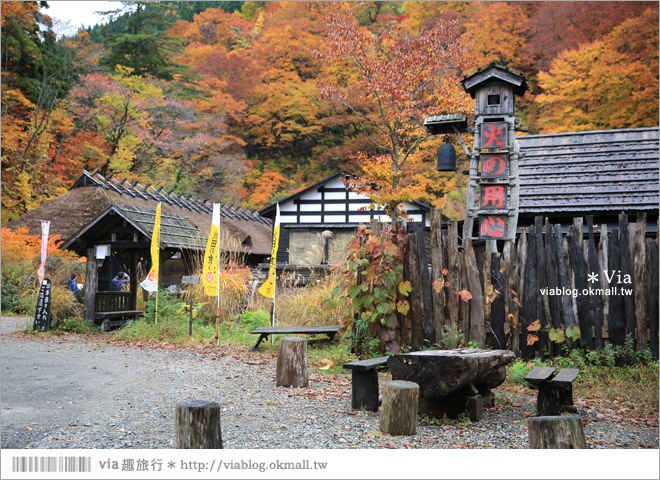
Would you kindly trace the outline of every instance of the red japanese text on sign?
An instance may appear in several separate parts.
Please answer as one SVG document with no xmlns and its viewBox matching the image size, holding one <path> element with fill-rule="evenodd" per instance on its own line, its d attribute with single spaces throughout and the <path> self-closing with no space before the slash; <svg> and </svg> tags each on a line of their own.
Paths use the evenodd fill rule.
<svg viewBox="0 0 660 480">
<path fill-rule="evenodd" d="M 501 136 L 506 133 L 506 130 L 501 128 L 497 125 L 491 124 L 483 126 L 486 127 L 482 130 L 483 136 L 489 140 L 482 145 L 485 147 L 501 147 L 506 146 L 506 135 L 503 139 Z"/>
<path fill-rule="evenodd" d="M 489 174 L 494 175 L 499 175 L 503 173 L 506 167 L 506 163 L 504 159 L 496 156 L 493 156 L 486 159 L 483 164 L 483 171 Z"/>
<path fill-rule="evenodd" d="M 482 220 L 480 232 L 482 237 L 499 238 L 504 236 L 505 228 L 504 230 L 505 223 L 500 217 L 492 216 L 485 216 L 481 218 L 481 222 Z"/>
<path fill-rule="evenodd" d="M 499 185 L 485 186 L 482 185 L 483 190 L 482 197 L 482 206 L 484 207 L 491 206 L 499 208 L 503 208 L 505 200 L 504 198 L 505 194 L 505 189 L 503 185 Z"/>
</svg>

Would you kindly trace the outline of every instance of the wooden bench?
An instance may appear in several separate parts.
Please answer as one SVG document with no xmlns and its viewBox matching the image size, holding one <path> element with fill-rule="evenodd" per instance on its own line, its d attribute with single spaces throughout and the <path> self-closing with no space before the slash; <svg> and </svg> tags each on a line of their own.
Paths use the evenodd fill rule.
<svg viewBox="0 0 660 480">
<path fill-rule="evenodd" d="M 138 310 L 128 310 L 124 311 L 104 312 L 95 312 L 95 320 L 100 321 L 101 323 L 101 332 L 109 332 L 113 327 L 124 325 L 129 319 L 137 319 L 138 316 L 143 316 L 145 312 Z"/>
<path fill-rule="evenodd" d="M 332 340 L 339 330 L 339 325 L 327 325 L 323 326 L 279 326 L 273 327 L 267 326 L 259 327 L 249 333 L 260 335 L 252 349 L 256 351 L 263 340 L 267 339 L 268 335 L 281 334 L 289 335 L 292 334 L 326 334 Z"/>
<path fill-rule="evenodd" d="M 579 373 L 578 369 L 567 368 L 561 369 L 556 376 L 553 367 L 535 367 L 524 379 L 534 388 L 538 389 L 537 404 L 537 415 L 542 416 L 547 416 L 560 415 L 562 411 L 576 412 L 573 402 L 572 389 L 572 384 L 576 380 Z"/>
<path fill-rule="evenodd" d="M 101 330 L 105 332 L 109 331 L 112 327 L 124 325 L 130 319 L 135 319 L 139 316 L 143 316 L 143 311 L 132 309 L 131 298 L 131 292 L 119 291 L 97 291 L 95 297 L 94 320 L 101 323 Z"/>
<path fill-rule="evenodd" d="M 371 411 L 378 411 L 379 401 L 379 393 L 377 367 L 387 367 L 388 356 L 380 357 L 343 364 L 343 368 L 352 371 L 352 408 L 357 409 L 364 408 Z"/>
</svg>

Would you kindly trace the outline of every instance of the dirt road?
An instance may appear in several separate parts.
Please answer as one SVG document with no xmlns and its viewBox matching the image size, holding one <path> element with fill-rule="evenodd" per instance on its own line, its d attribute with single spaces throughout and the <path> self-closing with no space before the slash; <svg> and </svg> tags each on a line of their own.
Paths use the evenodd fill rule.
<svg viewBox="0 0 660 480">
<path fill-rule="evenodd" d="M 192 399 L 217 401 L 222 407 L 222 434 L 225 448 L 528 448 L 526 418 L 536 408 L 534 392 L 518 393 L 497 390 L 497 406 L 485 412 L 483 421 L 468 426 L 449 422 L 428 421 L 421 417 L 417 435 L 396 437 L 380 434 L 380 414 L 350 409 L 351 388 L 350 375 L 323 372 L 310 365 L 310 387 L 303 389 L 288 389 L 275 386 L 275 359 L 271 353 L 217 348 L 129 345 L 108 342 L 111 334 L 94 334 L 90 336 L 35 334 L 20 333 L 24 323 L 14 318 L 3 318 L 0 322 L 0 415 L 2 448 L 175 448 L 174 418 L 176 403 Z M 658 448 L 658 428 L 641 428 L 625 422 L 615 423 L 599 420 L 597 406 L 583 406 L 578 412 L 584 420 L 588 446 L 592 448 Z"/>
</svg>

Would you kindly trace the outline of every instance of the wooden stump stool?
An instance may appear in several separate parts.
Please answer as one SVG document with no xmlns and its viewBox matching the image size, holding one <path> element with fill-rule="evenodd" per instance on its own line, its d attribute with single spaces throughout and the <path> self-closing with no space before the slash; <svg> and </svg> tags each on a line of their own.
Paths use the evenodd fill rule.
<svg viewBox="0 0 660 480">
<path fill-rule="evenodd" d="M 416 383 L 402 380 L 395 380 L 385 384 L 384 390 L 380 423 L 380 428 L 382 432 L 394 435 L 412 435 L 416 433 L 419 396 L 419 387 Z"/>
<path fill-rule="evenodd" d="M 549 416 L 533 417 L 528 419 L 528 428 L 530 448 L 537 449 L 583 449 L 587 448 L 581 417 L 576 415 L 572 416 Z"/>
<path fill-rule="evenodd" d="M 280 340 L 278 347 L 278 353 L 276 371 L 276 385 L 290 387 L 308 387 L 307 362 L 307 339 L 299 337 L 285 337 Z"/>
<path fill-rule="evenodd" d="M 176 448 L 181 449 L 223 449 L 221 430 L 221 423 L 220 404 L 213 402 L 195 400 L 191 400 L 178 403 L 176 407 L 175 424 L 176 422 Z"/>
</svg>

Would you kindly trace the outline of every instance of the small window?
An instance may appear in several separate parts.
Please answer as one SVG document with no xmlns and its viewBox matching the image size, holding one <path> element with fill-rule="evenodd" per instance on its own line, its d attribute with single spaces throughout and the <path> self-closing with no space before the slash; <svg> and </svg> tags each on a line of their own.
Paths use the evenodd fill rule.
<svg viewBox="0 0 660 480">
<path fill-rule="evenodd" d="M 500 94 L 489 94 L 487 98 L 487 103 L 489 106 L 496 105 L 500 105 L 501 101 L 501 99 Z"/>
</svg>

